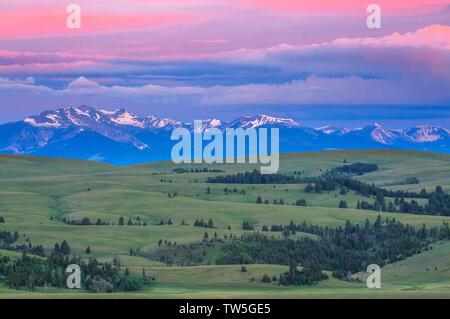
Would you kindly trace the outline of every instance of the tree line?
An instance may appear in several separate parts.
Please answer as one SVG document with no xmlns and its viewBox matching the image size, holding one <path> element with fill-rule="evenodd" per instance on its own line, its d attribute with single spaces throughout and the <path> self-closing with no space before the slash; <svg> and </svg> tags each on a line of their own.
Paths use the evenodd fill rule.
<svg viewBox="0 0 450 319">
<path fill-rule="evenodd" d="M 256 232 L 243 234 L 239 237 L 232 234 L 219 239 L 216 233 L 210 237 L 205 235 L 203 241 L 189 244 L 173 245 L 167 244 L 156 251 L 143 253 L 145 257 L 172 265 L 189 266 L 211 264 L 267 264 L 288 265 L 290 269 L 287 274 L 283 274 L 279 280 L 279 284 L 310 284 L 321 280 L 322 269 L 333 271 L 333 276 L 344 280 L 348 272 L 353 273 L 366 270 L 367 265 L 374 263 L 381 266 L 398 261 L 427 250 L 432 249 L 432 244 L 438 241 L 450 239 L 450 231 L 448 223 L 444 222 L 438 227 L 428 228 L 424 226 L 417 228 L 404 224 L 394 218 L 383 220 L 379 215 L 374 223 L 367 220 L 361 225 L 347 221 L 344 226 L 333 228 L 309 225 L 305 222 L 298 224 L 291 221 L 288 225 L 263 225 L 263 232 Z M 299 232 L 311 234 L 315 236 L 304 236 L 294 239 L 290 236 Z M 311 268 L 305 272 L 293 270 L 298 266 Z M 282 236 L 269 234 L 268 232 L 282 232 Z M 248 223 L 244 222 L 243 227 L 247 228 Z"/>
<path fill-rule="evenodd" d="M 288 225 L 274 225 L 270 226 L 270 231 L 283 231 L 283 238 L 270 237 L 261 233 L 246 234 L 239 240 L 232 240 L 223 245 L 217 255 L 216 264 L 274 264 L 289 265 L 293 262 L 301 265 L 314 261 L 320 268 L 342 273 L 363 271 L 368 264 L 375 263 L 381 266 L 401 260 L 428 249 L 431 244 L 439 240 L 450 240 L 450 230 L 447 222 L 438 227 L 427 228 L 424 226 L 418 229 L 401 223 L 394 218 L 382 220 L 380 215 L 372 225 L 367 219 L 363 226 L 346 221 L 345 227 L 331 228 L 303 223 L 298 225 L 292 222 Z M 302 232 L 316 235 L 318 239 L 303 237 L 294 240 L 286 237 L 297 232 Z"/>
<path fill-rule="evenodd" d="M 239 173 L 232 175 L 209 177 L 207 183 L 224 183 L 247 184 L 283 184 L 308 183 L 304 190 L 308 193 L 313 192 L 320 193 L 323 191 L 333 191 L 341 187 L 341 194 L 346 194 L 348 188 L 365 197 L 374 196 L 378 198 L 384 197 L 401 198 L 423 198 L 428 200 L 428 204 L 422 207 L 416 202 L 403 205 L 398 211 L 406 213 L 450 216 L 450 195 L 445 193 L 439 184 L 433 192 L 427 192 L 425 188 L 419 192 L 396 190 L 388 190 L 375 185 L 346 177 L 325 176 L 306 178 L 301 178 L 277 174 L 268 175 L 262 174 L 255 169 L 251 172 Z M 366 171 L 375 169 L 376 164 L 370 164 L 356 163 L 358 164 L 347 165 L 342 167 L 351 167 L 355 165 L 353 169 L 348 168 L 347 171 Z M 380 201 L 372 206 L 364 206 L 374 210 L 389 211 Z"/>
<path fill-rule="evenodd" d="M 6 256 L 0 255 L 0 275 L 5 277 L 0 280 L 10 289 L 22 289 L 35 290 L 36 287 L 51 287 L 66 288 L 66 282 L 70 273 L 66 273 L 66 268 L 71 264 L 76 264 L 80 266 L 81 274 L 81 282 L 82 288 L 90 292 L 136 291 L 141 289 L 143 285 L 151 282 L 152 278 L 146 275 L 144 270 L 141 278 L 131 274 L 127 268 L 122 274 L 120 271 L 120 265 L 114 265 L 110 263 L 101 263 L 91 256 L 87 261 L 79 256 L 75 256 L 69 257 L 70 252 L 70 248 L 65 240 L 60 244 L 55 244 L 55 248 L 51 254 L 45 258 L 40 258 L 36 256 L 31 256 L 24 252 L 22 256 L 14 260 Z"/>
</svg>

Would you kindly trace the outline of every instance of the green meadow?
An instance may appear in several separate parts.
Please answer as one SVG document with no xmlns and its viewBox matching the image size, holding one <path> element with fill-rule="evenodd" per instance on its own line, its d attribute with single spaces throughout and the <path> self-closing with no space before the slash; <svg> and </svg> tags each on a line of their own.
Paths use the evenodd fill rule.
<svg viewBox="0 0 450 319">
<path fill-rule="evenodd" d="M 441 225 L 443 221 L 450 222 L 450 217 L 380 212 L 356 209 L 357 200 L 374 200 L 350 191 L 344 196 L 337 190 L 318 194 L 304 192 L 305 184 L 250 185 L 246 184 L 210 184 L 205 181 L 209 177 L 259 169 L 257 164 L 186 164 L 176 165 L 169 161 L 140 164 L 123 167 L 88 161 L 20 156 L 0 155 L 0 214 L 5 220 L 0 229 L 21 234 L 18 244 L 41 244 L 48 253 L 56 243 L 66 239 L 75 254 L 85 255 L 87 245 L 92 249 L 91 256 L 110 262 L 117 255 L 122 256 L 122 264 L 138 275 L 143 269 L 157 280 L 137 293 L 96 294 L 57 288 L 37 288 L 34 292 L 8 289 L 0 284 L 0 298 L 450 298 L 450 242 L 437 242 L 432 249 L 382 268 L 382 289 L 368 289 L 364 283 L 338 280 L 332 277 L 313 286 L 286 287 L 260 281 L 264 274 L 277 277 L 288 269 L 285 265 L 247 265 L 247 272 L 241 272 L 241 265 L 206 265 L 191 267 L 170 266 L 139 256 L 129 256 L 130 249 L 148 252 L 157 251 L 159 239 L 181 244 L 201 241 L 206 230 L 211 237 L 215 231 L 218 237 L 243 234 L 242 223 L 247 220 L 260 231 L 263 225 L 287 224 L 291 221 L 332 227 L 343 226 L 347 220 L 361 224 L 367 219 L 374 223 L 378 215 L 393 218 L 416 227 Z M 450 155 L 411 151 L 371 150 L 367 151 L 335 151 L 281 154 L 279 174 L 294 175 L 294 171 L 300 171 L 302 176 L 319 176 L 327 170 L 343 165 L 360 162 L 378 164 L 378 171 L 351 177 L 392 190 L 431 191 L 439 184 L 445 192 L 450 192 Z M 94 223 L 98 218 L 110 224 L 102 226 L 82 226 L 65 224 L 62 219 L 80 221 L 87 216 Z M 213 220 L 216 230 L 193 226 L 195 219 Z M 280 199 L 289 204 L 304 198 L 308 206 L 279 205 L 272 202 Z M 196 168 L 220 169 L 225 172 L 195 172 Z M 418 178 L 419 184 L 403 184 L 404 180 L 413 177 Z M 271 204 L 255 204 L 259 195 Z M 348 209 L 338 209 L 340 200 L 346 200 Z M 187 173 L 175 173 L 173 168 L 185 168 Z M 125 225 L 129 220 L 147 225 Z M 170 220 L 173 224 L 159 225 L 161 220 Z M 124 218 L 125 226 L 118 224 L 120 216 Z M 1 251 L 14 257 L 17 253 Z M 424 205 L 427 200 L 419 199 L 419 204 Z M 282 233 L 270 233 L 281 237 Z"/>
</svg>

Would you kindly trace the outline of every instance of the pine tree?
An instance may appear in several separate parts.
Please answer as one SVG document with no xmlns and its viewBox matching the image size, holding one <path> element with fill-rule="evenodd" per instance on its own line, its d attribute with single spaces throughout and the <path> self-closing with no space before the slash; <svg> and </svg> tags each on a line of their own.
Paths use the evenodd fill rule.
<svg viewBox="0 0 450 319">
<path fill-rule="evenodd" d="M 295 204 L 297 206 L 306 206 L 306 200 L 304 199 L 299 199 L 301 200 L 297 200 Z"/>
<path fill-rule="evenodd" d="M 339 208 L 347 208 L 347 205 L 346 201 L 341 200 L 339 204 Z"/>
<path fill-rule="evenodd" d="M 67 240 L 63 240 L 63 242 L 61 244 L 60 248 L 60 252 L 65 255 L 69 255 L 71 250 L 67 242 L 65 241 Z"/>
</svg>

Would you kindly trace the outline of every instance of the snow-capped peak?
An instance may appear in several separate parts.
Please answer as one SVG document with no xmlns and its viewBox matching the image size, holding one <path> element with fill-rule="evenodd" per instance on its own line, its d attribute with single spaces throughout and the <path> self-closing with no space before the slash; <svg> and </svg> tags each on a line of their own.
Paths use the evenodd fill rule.
<svg viewBox="0 0 450 319">
<path fill-rule="evenodd" d="M 204 132 L 209 129 L 211 128 L 215 128 L 222 129 L 223 123 L 221 120 L 215 119 L 208 119 L 202 121 L 202 125 L 201 128 L 193 130 L 197 133 L 200 132 Z M 188 125 L 187 122 L 186 125 Z"/>
<path fill-rule="evenodd" d="M 168 118 L 159 118 L 153 115 L 146 117 L 144 121 L 145 122 L 145 126 L 146 128 L 155 129 L 163 129 L 167 130 L 182 126 L 183 125 L 181 122 Z"/>
<path fill-rule="evenodd" d="M 263 114 L 252 117 L 250 116 L 245 116 L 238 119 L 232 122 L 230 126 L 237 126 L 241 127 L 245 129 L 250 128 L 255 128 L 266 125 L 276 126 L 291 127 L 289 128 L 296 127 L 300 127 L 301 125 L 292 119 L 274 117 Z"/>
<path fill-rule="evenodd" d="M 144 126 L 143 120 L 138 118 L 137 116 L 131 113 L 126 110 L 121 110 L 119 111 L 114 113 L 111 117 L 111 121 L 117 124 L 122 125 L 126 125 L 138 127 L 143 128 Z"/>
<path fill-rule="evenodd" d="M 450 131 L 444 128 L 437 127 L 429 125 L 424 125 L 420 126 L 416 126 L 404 131 L 405 134 L 413 139 L 418 142 L 433 142 L 450 136 Z"/>
<path fill-rule="evenodd" d="M 350 130 L 346 128 L 340 128 L 335 126 L 329 125 L 321 127 L 315 129 L 322 132 L 325 134 L 344 134 L 349 132 Z"/>
<path fill-rule="evenodd" d="M 395 139 L 397 134 L 396 133 L 384 128 L 381 124 L 377 123 L 372 124 L 374 125 L 369 125 L 365 128 L 369 130 L 370 130 L 370 136 L 376 141 L 383 144 L 392 144 L 393 140 Z"/>
</svg>

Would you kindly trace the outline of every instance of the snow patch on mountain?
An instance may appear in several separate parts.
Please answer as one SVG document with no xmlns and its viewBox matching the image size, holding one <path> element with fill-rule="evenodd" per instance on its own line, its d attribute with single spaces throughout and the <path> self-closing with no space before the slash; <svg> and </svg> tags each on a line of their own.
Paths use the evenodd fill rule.
<svg viewBox="0 0 450 319">
<path fill-rule="evenodd" d="M 58 128 L 62 125 L 58 122 L 57 116 L 55 115 L 46 115 L 45 118 L 41 119 L 37 119 L 36 117 L 29 117 L 24 119 L 24 123 L 25 122 L 36 127 L 53 128 Z"/>
<path fill-rule="evenodd" d="M 99 112 L 107 115 L 112 115 L 118 112 L 120 110 L 111 111 L 100 109 L 98 109 Z"/>
<path fill-rule="evenodd" d="M 216 128 L 221 129 L 223 125 L 222 121 L 217 119 L 208 119 L 203 121 L 202 120 L 202 124 L 201 128 L 198 128 L 193 131 L 197 133 L 201 132 L 204 132 L 209 129 L 214 128 Z M 191 125 L 190 123 L 186 123 L 186 125 Z"/>
<path fill-rule="evenodd" d="M 169 118 L 159 118 L 153 115 L 146 117 L 144 121 L 145 125 L 146 128 L 150 128 L 161 129 L 169 130 L 184 125 L 180 122 Z"/>
<path fill-rule="evenodd" d="M 450 131 L 444 128 L 436 127 L 428 125 L 421 126 L 417 126 L 409 129 L 404 132 L 407 136 L 409 136 L 413 139 L 418 142 L 433 142 L 450 136 Z"/>
<path fill-rule="evenodd" d="M 335 126 L 329 125 L 321 127 L 315 129 L 315 130 L 323 132 L 325 134 L 337 134 L 341 135 L 349 132 L 350 130 L 346 128 L 340 128 Z"/>
<path fill-rule="evenodd" d="M 116 117 L 111 117 L 111 121 L 117 124 L 122 125 L 128 125 L 143 128 L 144 126 L 143 122 L 136 116 L 132 114 L 125 110 L 124 110 Z"/>
<path fill-rule="evenodd" d="M 232 127 L 241 127 L 245 129 L 251 128 L 255 128 L 266 125 L 288 127 L 292 128 L 296 127 L 300 127 L 301 125 L 295 121 L 291 119 L 282 118 L 278 118 L 262 114 L 261 115 L 250 117 L 252 116 L 246 116 L 239 118 L 236 120 L 231 122 L 229 126 Z"/>
<path fill-rule="evenodd" d="M 74 108 L 75 112 L 80 115 L 84 115 L 85 116 L 90 117 L 90 115 L 88 111 L 84 111 L 80 109 L 76 108 Z"/>
</svg>

